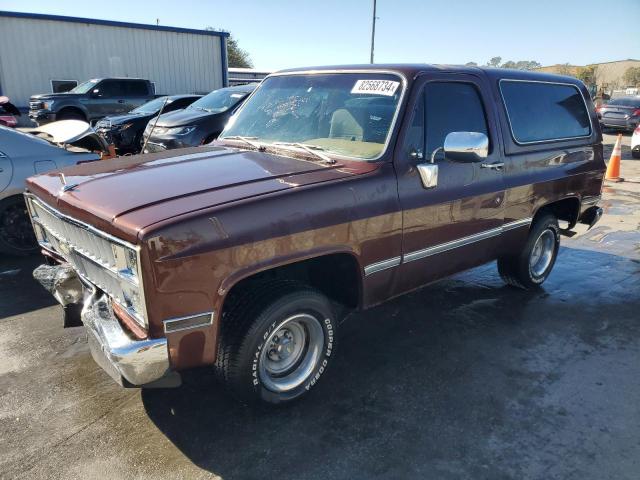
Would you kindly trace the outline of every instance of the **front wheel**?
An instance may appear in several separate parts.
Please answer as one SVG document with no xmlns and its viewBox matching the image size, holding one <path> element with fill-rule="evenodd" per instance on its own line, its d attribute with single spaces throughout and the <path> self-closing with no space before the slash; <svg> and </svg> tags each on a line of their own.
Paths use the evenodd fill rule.
<svg viewBox="0 0 640 480">
<path fill-rule="evenodd" d="M 336 319 L 331 303 L 322 293 L 310 287 L 289 281 L 279 281 L 256 286 L 234 299 L 222 318 L 222 338 L 218 354 L 217 369 L 234 394 L 243 400 L 251 403 L 261 401 L 272 404 L 287 403 L 299 398 L 314 387 L 327 368 L 335 349 Z"/>
<path fill-rule="evenodd" d="M 17 256 L 29 255 L 38 252 L 38 246 L 23 196 L 14 196 L 0 201 L 0 253 L 4 253 Z"/>
<path fill-rule="evenodd" d="M 560 233 L 556 216 L 550 213 L 544 213 L 535 219 L 530 229 L 528 238 L 522 251 L 519 255 L 511 257 L 503 257 L 498 259 L 498 271 L 504 282 L 517 288 L 529 289 L 540 286 L 547 278 L 551 272 L 556 260 L 560 243 Z"/>
</svg>

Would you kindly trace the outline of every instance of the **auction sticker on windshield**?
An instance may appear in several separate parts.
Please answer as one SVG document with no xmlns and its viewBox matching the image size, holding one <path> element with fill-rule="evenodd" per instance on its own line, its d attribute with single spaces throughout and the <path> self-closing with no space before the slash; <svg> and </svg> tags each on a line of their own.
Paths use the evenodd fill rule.
<svg viewBox="0 0 640 480">
<path fill-rule="evenodd" d="M 391 96 L 395 93 L 400 83 L 395 81 L 385 80 L 357 80 L 351 91 L 351 93 L 380 95 Z"/>
</svg>

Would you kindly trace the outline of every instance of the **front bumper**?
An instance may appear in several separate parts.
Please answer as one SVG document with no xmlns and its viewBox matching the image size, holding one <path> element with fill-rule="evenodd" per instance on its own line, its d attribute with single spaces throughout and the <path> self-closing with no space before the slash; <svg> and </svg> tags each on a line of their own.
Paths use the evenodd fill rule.
<svg viewBox="0 0 640 480">
<path fill-rule="evenodd" d="M 53 122 L 56 120 L 56 114 L 47 110 L 29 110 L 28 115 L 30 119 L 35 121 L 39 124 L 43 124 Z"/>
<path fill-rule="evenodd" d="M 80 320 L 86 329 L 90 350 L 93 358 L 116 382 L 125 387 L 175 387 L 181 384 L 180 375 L 170 369 L 169 357 L 166 338 L 146 339 L 141 340 L 133 338 L 122 326 L 114 314 L 107 296 L 83 283 L 83 294 L 78 293 L 78 286 L 81 282 L 73 270 L 66 264 L 52 266 L 40 266 L 34 272 L 34 277 L 67 309 L 72 305 L 81 306 Z"/>
<path fill-rule="evenodd" d="M 82 321 L 86 329 L 92 357 L 116 382 L 125 387 L 138 386 L 179 386 L 181 377 L 170 369 L 166 338 L 138 340 L 132 339 L 125 331 L 113 313 L 105 296 L 97 297 L 93 296 L 85 303 L 81 316 Z"/>
</svg>

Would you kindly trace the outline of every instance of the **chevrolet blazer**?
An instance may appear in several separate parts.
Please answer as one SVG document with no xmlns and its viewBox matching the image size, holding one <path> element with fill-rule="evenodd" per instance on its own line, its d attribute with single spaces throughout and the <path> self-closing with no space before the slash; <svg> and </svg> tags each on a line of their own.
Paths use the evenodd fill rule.
<svg viewBox="0 0 640 480">
<path fill-rule="evenodd" d="M 64 307 L 64 325 L 84 324 L 94 359 L 122 386 L 163 387 L 180 385 L 180 371 L 210 365 L 233 393 L 242 400 L 281 403 L 298 399 L 317 384 L 335 355 L 339 320 L 349 310 L 367 308 L 460 271 L 497 260 L 499 273 L 507 284 L 527 289 L 542 285 L 556 262 L 561 234 L 570 233 L 578 222 L 592 226 L 603 212 L 598 206 L 605 167 L 598 119 L 584 85 L 574 78 L 521 71 L 426 65 L 371 65 L 290 70 L 268 76 L 230 120 L 217 141 L 210 145 L 86 164 L 30 178 L 25 194 L 33 225 L 47 262 L 33 273 Z"/>
</svg>

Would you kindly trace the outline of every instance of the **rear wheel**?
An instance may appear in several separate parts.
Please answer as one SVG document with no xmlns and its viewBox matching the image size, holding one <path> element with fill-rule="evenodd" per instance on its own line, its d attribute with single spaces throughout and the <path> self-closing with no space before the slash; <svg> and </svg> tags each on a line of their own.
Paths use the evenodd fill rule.
<svg viewBox="0 0 640 480">
<path fill-rule="evenodd" d="M 0 252 L 13 255 L 21 256 L 31 254 L 37 252 L 38 246 L 23 196 L 14 196 L 0 201 Z"/>
<path fill-rule="evenodd" d="M 535 219 L 531 227 L 528 239 L 521 253 L 516 256 L 498 258 L 498 270 L 500 275 L 505 283 L 519 288 L 528 289 L 538 287 L 547 279 L 556 261 L 560 243 L 560 233 L 556 216 L 550 213 L 544 213 Z"/>
<path fill-rule="evenodd" d="M 236 396 L 247 402 L 263 402 L 274 404 L 290 402 L 299 398 L 312 388 L 326 370 L 335 347 L 336 322 L 331 302 L 317 290 L 298 283 L 287 281 L 278 281 L 258 285 L 233 299 L 223 317 L 222 337 L 216 366 L 220 375 Z"/>
</svg>

